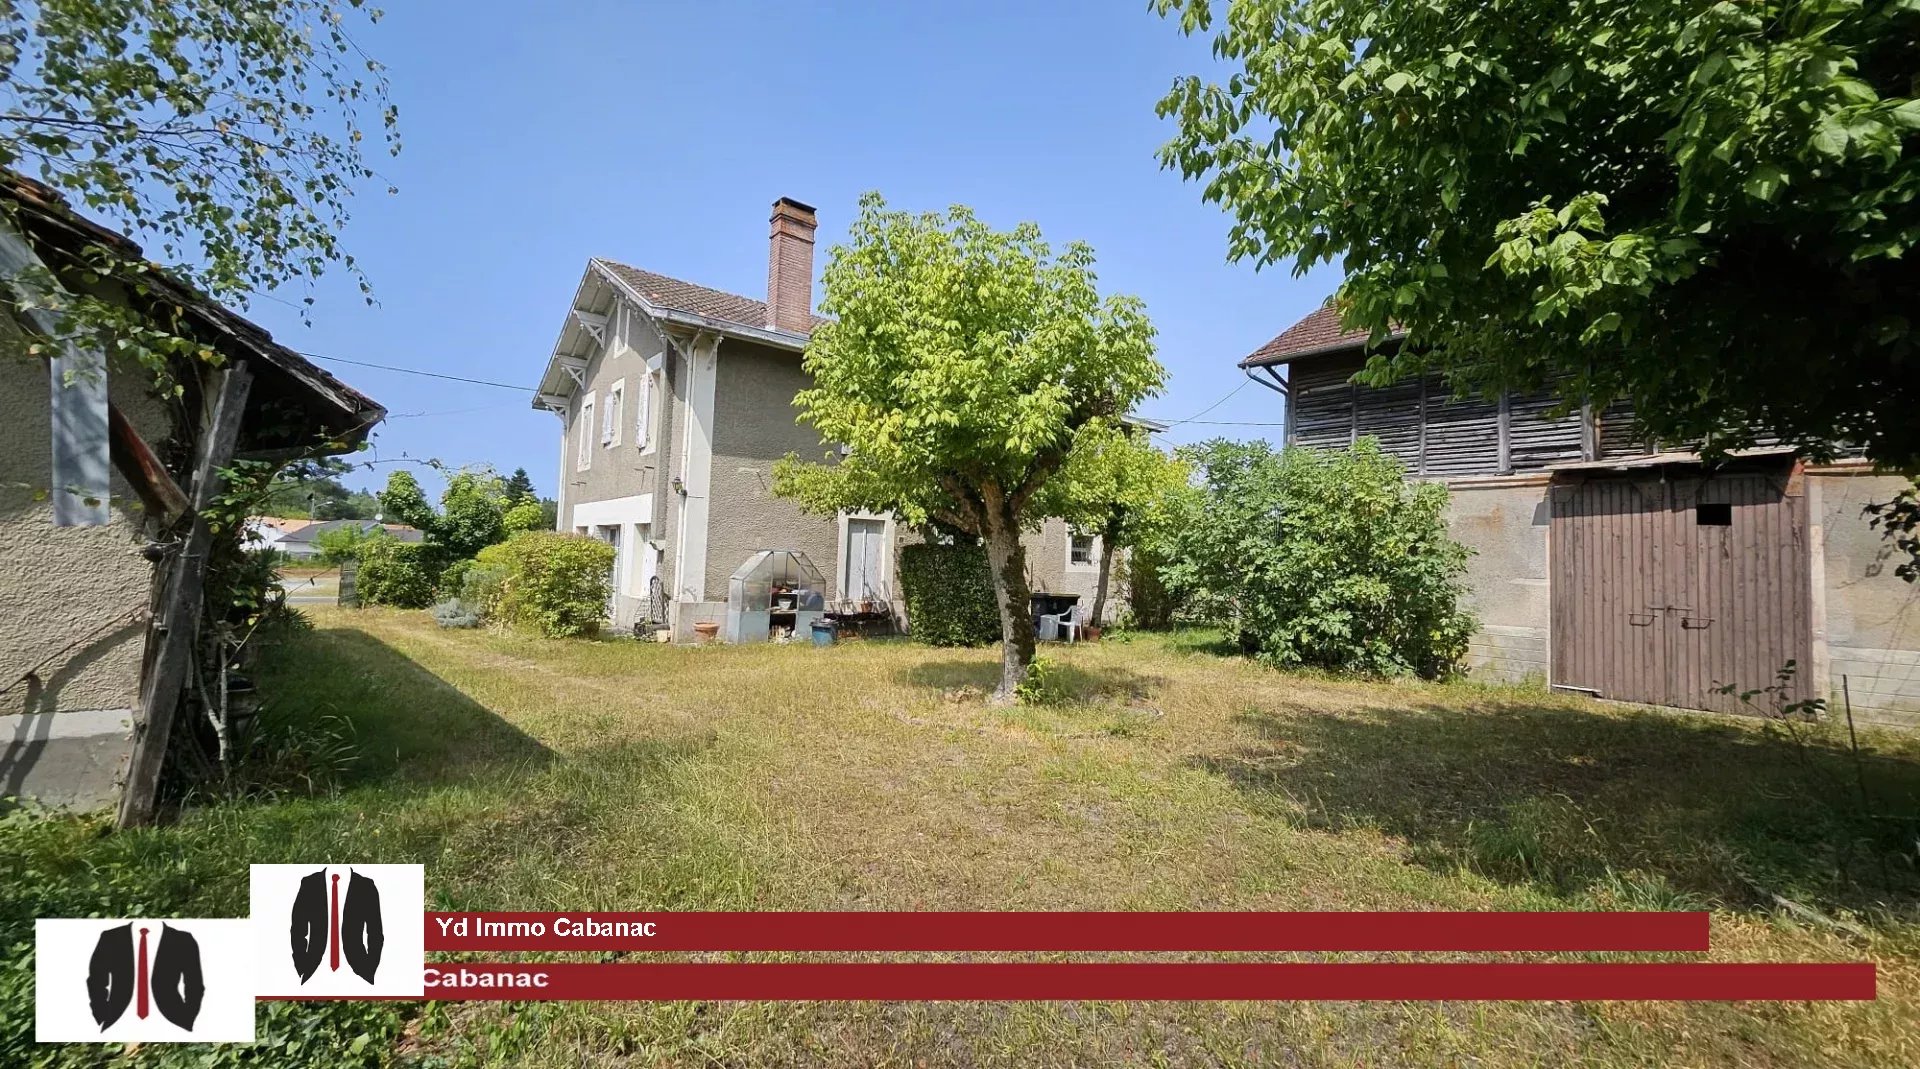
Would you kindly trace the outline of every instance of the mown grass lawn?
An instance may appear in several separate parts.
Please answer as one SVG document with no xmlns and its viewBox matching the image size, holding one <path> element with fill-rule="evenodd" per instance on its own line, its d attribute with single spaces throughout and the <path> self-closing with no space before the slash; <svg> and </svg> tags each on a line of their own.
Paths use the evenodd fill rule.
<svg viewBox="0 0 1920 1069">
<path fill-rule="evenodd" d="M 1857 778 L 1842 731 L 1816 730 L 1797 741 L 1759 722 L 1635 710 L 1535 692 L 1464 685 L 1372 684 L 1273 672 L 1207 647 L 1205 636 L 1137 638 L 1052 650 L 1078 702 L 1061 708 L 998 710 L 981 700 L 996 671 L 992 652 L 932 650 L 904 643 L 693 649 L 438 630 L 424 613 L 319 610 L 316 630 L 279 650 L 265 672 L 275 722 L 348 735 L 354 758 L 337 787 L 307 796 L 301 757 L 280 762 L 280 796 L 199 803 L 164 830 L 106 837 L 84 821 L 8 822 L 0 840 L 7 943 L 35 912 L 243 912 L 246 861 L 337 859 L 425 862 L 432 904 L 447 909 L 1174 910 L 1713 908 L 1713 960 L 1877 960 L 1882 994 L 1875 1004 L 670 1004 L 269 1006 L 254 1064 L 773 1065 L 1920 1065 L 1920 738 L 1867 731 Z M 24 965 L 8 964 L 6 1007 L 17 1013 Z M 41 1049 L 28 1055 L 84 1063 L 88 1052 Z M 133 1061 L 205 1056 L 147 1047 Z"/>
</svg>

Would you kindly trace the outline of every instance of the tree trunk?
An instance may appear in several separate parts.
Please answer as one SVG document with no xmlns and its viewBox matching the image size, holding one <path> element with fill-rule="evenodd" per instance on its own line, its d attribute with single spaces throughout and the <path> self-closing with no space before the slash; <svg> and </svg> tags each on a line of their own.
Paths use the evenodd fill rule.
<svg viewBox="0 0 1920 1069">
<path fill-rule="evenodd" d="M 1035 654 L 1035 636 L 1030 607 L 1031 596 L 1025 570 L 1025 560 L 1018 520 L 997 494 L 988 494 L 985 539 L 988 559 L 1003 631 L 1001 679 L 991 698 L 995 704 L 1009 704 L 1015 701 L 1016 688 L 1024 681 Z"/>
<path fill-rule="evenodd" d="M 1102 549 L 1095 595 L 1087 623 L 1094 626 L 1104 626 L 1104 613 L 1108 595 L 1113 561 L 1122 523 L 1121 517 L 1117 514 L 1109 518 L 1102 532 Z"/>
</svg>

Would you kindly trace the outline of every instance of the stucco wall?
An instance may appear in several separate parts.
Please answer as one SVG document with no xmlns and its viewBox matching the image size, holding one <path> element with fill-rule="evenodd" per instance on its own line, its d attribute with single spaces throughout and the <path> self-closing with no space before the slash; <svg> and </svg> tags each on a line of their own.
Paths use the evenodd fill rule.
<svg viewBox="0 0 1920 1069">
<path fill-rule="evenodd" d="M 588 363 L 585 388 L 575 392 L 567 413 L 559 526 L 568 531 L 572 506 L 585 501 L 600 501 L 654 492 L 661 481 L 661 399 L 656 395 L 648 449 L 642 450 L 635 443 L 638 415 L 635 407 L 647 362 L 664 347 L 658 336 L 633 314 L 610 323 L 609 338 L 615 342 Z M 624 381 L 625 401 L 618 445 L 601 445 L 599 424 L 614 383 Z M 578 464 L 579 419 L 583 403 L 590 393 L 595 403 L 590 466 L 582 472 Z M 656 382 L 656 394 L 664 393 Z"/>
<path fill-rule="evenodd" d="M 7 746 L 0 760 L 0 795 L 24 795 L 52 803 L 86 808 L 109 804 L 129 749 L 153 573 L 142 555 L 142 515 L 131 488 L 115 473 L 111 485 L 112 523 L 101 527 L 55 528 L 46 495 L 50 474 L 49 377 L 45 362 L 25 355 L 18 330 L 9 319 L 0 316 L 0 689 L 0 736 Z M 147 439 L 156 444 L 170 432 L 167 414 L 143 389 L 150 377 L 118 363 L 109 368 L 109 395 Z"/>
<path fill-rule="evenodd" d="M 1500 681 L 1518 681 L 1532 676 L 1544 680 L 1548 673 L 1550 606 L 1547 565 L 1549 510 L 1545 477 L 1524 477 L 1454 480 L 1450 485 L 1449 526 L 1452 536 L 1471 551 L 1467 571 L 1468 605 L 1480 620 L 1480 628 L 1470 641 L 1467 660 L 1472 677 Z"/>
<path fill-rule="evenodd" d="M 1814 669 L 1825 677 L 1833 711 L 1840 714 L 1843 678 L 1857 720 L 1920 727 L 1920 587 L 1895 576 L 1900 554 L 1861 514 L 1864 505 L 1889 500 L 1906 484 L 1901 478 L 1867 474 L 1861 469 L 1841 466 L 1808 475 L 1809 540 L 1814 556 Z"/>
<path fill-rule="evenodd" d="M 805 515 L 795 502 L 772 495 L 772 463 L 791 452 L 811 461 L 824 457 L 827 448 L 811 425 L 801 424 L 793 396 L 811 384 L 796 354 L 729 339 L 720 348 L 714 402 L 714 420 L 705 591 L 707 601 L 726 601 L 728 577 L 754 553 L 764 549 L 797 549 L 808 554 L 838 597 L 838 526 L 835 518 Z"/>
<path fill-rule="evenodd" d="M 562 433 L 558 529 L 575 533 L 584 524 L 595 535 L 605 526 L 619 526 L 622 556 L 613 599 L 613 627 L 624 630 L 648 614 L 647 587 L 642 557 L 651 552 L 646 542 L 661 540 L 658 505 L 637 500 L 651 493 L 656 503 L 666 481 L 665 470 L 669 452 L 665 416 L 671 404 L 666 370 L 654 377 L 648 435 L 643 447 L 637 432 L 643 380 L 649 373 L 648 362 L 666 348 L 662 338 L 633 309 L 617 306 L 607 325 L 608 346 L 589 360 L 585 373 L 586 386 L 573 394 Z M 615 384 L 622 386 L 623 401 L 617 442 L 603 443 L 602 422 Z M 582 430 L 589 436 L 590 462 L 584 471 L 579 464 Z M 624 508 L 595 510 L 590 517 L 579 507 L 608 502 L 625 502 Z M 594 401 L 591 428 L 582 428 L 581 415 L 588 396 Z"/>
<path fill-rule="evenodd" d="M 1079 595 L 1083 606 L 1090 610 L 1097 592 L 1099 556 L 1104 547 L 1097 535 L 1094 542 L 1092 563 L 1084 566 L 1071 563 L 1068 556 L 1071 530 L 1064 520 L 1049 517 L 1038 530 L 1023 537 L 1029 584 L 1033 591 Z M 1114 561 L 1107 605 L 1103 613 L 1108 621 L 1117 619 L 1126 606 L 1123 553 Z"/>
</svg>

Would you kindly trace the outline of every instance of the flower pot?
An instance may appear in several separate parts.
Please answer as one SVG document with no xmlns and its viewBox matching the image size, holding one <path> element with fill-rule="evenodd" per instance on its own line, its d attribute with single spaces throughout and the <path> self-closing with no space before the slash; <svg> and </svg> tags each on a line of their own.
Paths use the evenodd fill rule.
<svg viewBox="0 0 1920 1069">
<path fill-rule="evenodd" d="M 1085 625 L 1082 629 L 1084 638 L 1089 641 L 1095 641 L 1101 638 L 1102 628 L 1096 625 Z"/>
<path fill-rule="evenodd" d="M 696 637 L 696 642 L 700 644 L 707 644 L 712 642 L 717 636 L 720 626 L 718 622 L 712 621 L 695 622 L 693 629 Z"/>
</svg>

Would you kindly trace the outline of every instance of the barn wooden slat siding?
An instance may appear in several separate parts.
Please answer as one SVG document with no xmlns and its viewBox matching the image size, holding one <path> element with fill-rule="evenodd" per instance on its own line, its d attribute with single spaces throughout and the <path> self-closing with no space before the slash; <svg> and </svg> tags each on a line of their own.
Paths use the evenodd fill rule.
<svg viewBox="0 0 1920 1069">
<path fill-rule="evenodd" d="M 1322 448 L 1345 448 L 1353 443 L 1356 387 L 1349 380 L 1363 365 L 1358 355 L 1302 362 L 1290 370 L 1290 411 L 1287 431 L 1289 441 L 1298 445 Z"/>
<path fill-rule="evenodd" d="M 1411 472 L 1440 478 L 1540 470 L 1550 464 L 1583 458 L 1584 425 L 1579 410 L 1553 417 L 1558 401 L 1548 392 L 1486 400 L 1458 398 L 1437 376 L 1379 388 L 1357 385 L 1351 378 L 1365 363 L 1357 353 L 1301 360 L 1290 366 L 1289 443 L 1318 448 L 1344 448 L 1363 436 L 1377 437 L 1383 449 L 1401 459 Z"/>
<path fill-rule="evenodd" d="M 1803 699 L 1811 653 L 1810 582 L 1804 502 L 1783 463 L 1766 468 L 1699 475 L 1683 467 L 1656 474 L 1594 476 L 1555 488 L 1551 496 L 1551 626 L 1555 685 L 1587 690 L 1614 699 L 1735 713 L 1754 711 L 1735 695 L 1717 694 L 1716 688 L 1730 684 L 1738 691 L 1767 687 L 1785 662 L 1794 660 L 1800 673 L 1783 701 Z M 1730 505 L 1729 524 L 1704 522 L 1699 506 Z"/>
<path fill-rule="evenodd" d="M 1428 384 L 1427 427 L 1422 469 L 1428 476 L 1449 477 L 1495 473 L 1500 470 L 1499 439 L 1500 406 L 1496 403 L 1475 398 L 1457 399 L 1445 385 L 1435 379 Z"/>
<path fill-rule="evenodd" d="M 1631 403 L 1617 399 L 1596 416 L 1598 435 L 1599 459 L 1613 459 L 1647 455 L 1654 451 L 1649 443 L 1635 438 Z"/>
<path fill-rule="evenodd" d="M 1510 466 L 1513 471 L 1538 470 L 1552 464 L 1584 459 L 1582 418 L 1579 408 L 1558 416 L 1552 414 L 1561 402 L 1554 394 L 1542 392 L 1509 397 L 1508 405 Z"/>
<path fill-rule="evenodd" d="M 1382 388 L 1359 388 L 1355 396 L 1356 424 L 1359 435 L 1371 435 L 1379 440 L 1382 450 L 1397 457 L 1413 472 L 1422 471 L 1422 443 L 1421 424 L 1424 383 L 1418 379 Z"/>
</svg>

